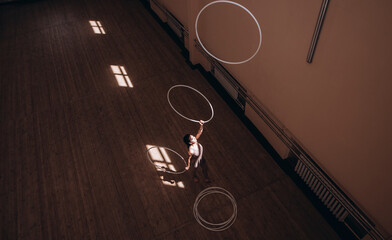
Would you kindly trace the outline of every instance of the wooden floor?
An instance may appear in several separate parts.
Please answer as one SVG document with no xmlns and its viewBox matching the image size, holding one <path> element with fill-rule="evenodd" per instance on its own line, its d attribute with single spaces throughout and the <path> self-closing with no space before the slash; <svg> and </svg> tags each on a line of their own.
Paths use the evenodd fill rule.
<svg viewBox="0 0 392 240">
<path fill-rule="evenodd" d="M 45 0 L 0 5 L 0 113 L 1 117 L 0 182 L 0 217 L 1 239 L 238 239 L 340 239 L 337 235 L 275 162 L 197 70 L 192 70 L 185 62 L 180 50 L 157 22 L 138 0 L 61 0 L 55 1 Z M 205 130 L 199 141 L 203 144 L 212 184 L 194 183 L 189 171 L 179 176 L 157 171 L 146 155 L 148 145 L 168 147 L 185 157 L 187 148 L 181 140 L 185 133 L 196 133 L 199 124 L 184 120 L 172 110 L 166 98 L 167 90 L 175 84 L 189 85 L 201 91 L 213 104 L 215 112 L 213 120 L 205 125 Z M 193 204 L 198 194 L 209 185 L 227 189 L 235 197 L 238 207 L 238 218 L 228 230 L 221 232 L 208 231 L 198 224 L 193 215 Z M 203 98 L 188 89 L 174 89 L 170 98 L 177 110 L 193 118 L 209 118 L 209 106 Z M 200 203 L 200 213 L 209 221 L 221 221 L 231 215 L 232 208 L 228 199 L 212 194 Z M 134 87 L 119 87 L 110 65 L 123 65 Z M 94 34 L 88 20 L 100 20 L 107 34 L 103 35 Z M 174 154 L 169 154 L 173 166 L 179 170 L 184 168 L 180 158 Z"/>
</svg>

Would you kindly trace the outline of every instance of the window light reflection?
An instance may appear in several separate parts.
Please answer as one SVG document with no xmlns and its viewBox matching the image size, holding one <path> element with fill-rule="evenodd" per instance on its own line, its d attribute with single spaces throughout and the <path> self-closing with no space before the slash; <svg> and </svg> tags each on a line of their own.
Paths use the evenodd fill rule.
<svg viewBox="0 0 392 240">
<path fill-rule="evenodd" d="M 160 147 L 153 145 L 146 145 L 147 150 L 150 149 L 148 153 L 151 159 L 156 167 L 157 171 L 165 171 L 162 168 L 168 169 L 172 171 L 177 171 L 173 164 L 171 164 L 172 162 L 165 148 Z M 180 181 L 176 182 L 175 180 L 165 180 L 163 176 L 160 176 L 160 180 L 161 179 L 163 184 L 169 186 L 176 186 L 180 188 L 185 188 L 184 182 Z"/>
<path fill-rule="evenodd" d="M 115 65 L 111 65 L 111 67 L 112 71 L 115 76 L 116 79 L 119 86 L 124 87 L 128 87 L 133 88 L 133 85 L 124 67 L 122 66 Z"/>
<path fill-rule="evenodd" d="M 100 21 L 98 21 L 90 20 L 89 22 L 95 34 L 106 34 L 105 30 L 104 30 L 102 25 Z"/>
</svg>

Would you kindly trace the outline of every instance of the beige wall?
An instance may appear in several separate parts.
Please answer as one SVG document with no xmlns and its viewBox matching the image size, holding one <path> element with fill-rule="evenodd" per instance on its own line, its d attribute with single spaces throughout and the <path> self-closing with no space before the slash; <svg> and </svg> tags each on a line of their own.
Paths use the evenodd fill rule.
<svg viewBox="0 0 392 240">
<path fill-rule="evenodd" d="M 369 1 L 361 0 L 330 1 L 327 14 L 312 64 L 305 61 L 322 1 L 296 0 L 245 0 L 240 2 L 253 13 L 259 22 L 263 33 L 263 40 L 261 50 L 252 61 L 239 65 L 224 65 L 240 82 L 247 89 L 289 130 L 315 160 L 358 205 L 379 224 L 392 234 L 392 125 L 392 69 L 391 65 L 392 51 L 392 13 L 392 1 L 388 0 Z M 251 55 L 257 46 L 258 40 L 257 28 L 251 17 L 239 8 L 226 4 L 219 4 L 206 9 L 200 17 L 199 28 L 200 37 L 209 51 L 221 58 L 232 61 L 242 60 Z M 202 7 L 212 1 L 202 0 L 188 0 L 187 16 L 190 33 L 190 42 L 194 39 L 193 25 L 197 14 Z M 191 48 L 191 60 L 195 63 L 202 61 L 201 55 Z"/>
</svg>

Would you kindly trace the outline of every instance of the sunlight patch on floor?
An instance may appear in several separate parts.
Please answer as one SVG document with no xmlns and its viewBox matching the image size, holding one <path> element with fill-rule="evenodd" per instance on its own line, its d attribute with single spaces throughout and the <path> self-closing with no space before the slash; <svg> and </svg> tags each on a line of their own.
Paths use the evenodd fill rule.
<svg viewBox="0 0 392 240">
<path fill-rule="evenodd" d="M 176 171 L 176 169 L 172 163 L 172 161 L 169 156 L 167 152 L 164 148 L 153 145 L 146 145 L 147 150 L 149 150 L 148 153 L 150 156 L 158 172 L 159 171 L 165 172 L 165 169 L 168 169 L 174 172 Z M 160 180 L 161 179 L 163 184 L 169 186 L 176 186 L 180 188 L 185 188 L 185 184 L 181 181 L 169 180 L 164 179 L 164 176 L 160 176 Z"/>
<path fill-rule="evenodd" d="M 110 65 L 113 73 L 114 74 L 116 79 L 119 86 L 124 87 L 128 87 L 133 88 L 133 85 L 124 67 L 123 66 L 115 65 Z"/>
<path fill-rule="evenodd" d="M 104 30 L 102 25 L 100 21 L 98 21 L 90 20 L 89 22 L 95 34 L 106 34 L 105 30 Z"/>
</svg>

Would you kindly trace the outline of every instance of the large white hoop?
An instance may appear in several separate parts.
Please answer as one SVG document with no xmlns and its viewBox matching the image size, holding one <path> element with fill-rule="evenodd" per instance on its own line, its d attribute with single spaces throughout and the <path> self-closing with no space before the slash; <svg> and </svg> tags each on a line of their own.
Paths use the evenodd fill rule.
<svg viewBox="0 0 392 240">
<path fill-rule="evenodd" d="M 183 87 L 188 88 L 193 90 L 202 96 L 208 103 L 211 109 L 211 117 L 207 120 L 203 120 L 205 124 L 206 123 L 213 119 L 214 114 L 214 110 L 211 103 L 210 102 L 202 93 L 194 88 L 191 87 L 186 85 L 175 85 L 170 88 L 167 93 L 167 99 L 171 107 L 177 114 L 186 119 L 190 121 L 198 123 L 200 121 L 198 120 L 192 119 L 185 116 L 180 113 L 175 109 L 170 101 L 170 91 L 175 88 L 179 87 Z"/>
<path fill-rule="evenodd" d="M 149 148 L 148 148 L 147 152 L 146 150 L 147 156 L 150 161 L 157 169 L 168 173 L 175 174 L 181 174 L 185 172 L 186 171 L 185 167 L 184 170 L 179 172 L 175 171 L 168 170 L 167 168 L 159 167 L 156 166 L 150 156 L 149 151 L 154 148 L 163 148 L 172 152 L 179 156 L 183 161 L 186 167 L 187 164 L 185 160 L 180 154 L 175 151 L 171 149 L 166 147 L 157 146 L 153 146 Z"/>
<path fill-rule="evenodd" d="M 224 63 L 231 64 L 240 64 L 245 63 L 253 59 L 260 49 L 262 41 L 262 34 L 260 26 L 257 20 L 251 12 L 246 8 L 240 4 L 232 1 L 224 0 L 217 0 L 219 1 L 214 1 L 204 6 L 200 11 L 197 16 L 195 23 L 195 30 L 196 36 L 201 46 L 204 50 L 206 52 L 212 57 L 217 60 Z M 243 9 L 249 14 L 251 15 L 257 26 L 259 31 L 259 44 L 257 49 L 253 55 L 247 59 L 245 60 L 236 62 L 226 61 L 219 58 L 210 53 L 204 46 L 201 41 L 198 32 L 198 21 L 201 13 L 208 7 L 217 3 L 227 3 L 232 4 L 238 6 Z"/>
<path fill-rule="evenodd" d="M 200 192 L 195 201 L 193 209 L 194 216 L 198 223 L 205 228 L 211 231 L 222 231 L 227 229 L 235 222 L 237 215 L 237 205 L 235 200 L 231 193 L 224 189 L 219 187 L 209 187 Z M 206 196 L 212 194 L 221 194 L 229 198 L 232 204 L 233 208 L 233 213 L 231 217 L 227 220 L 220 223 L 212 223 L 207 221 L 203 218 L 200 215 L 198 211 L 198 205 L 202 199 Z"/>
</svg>

